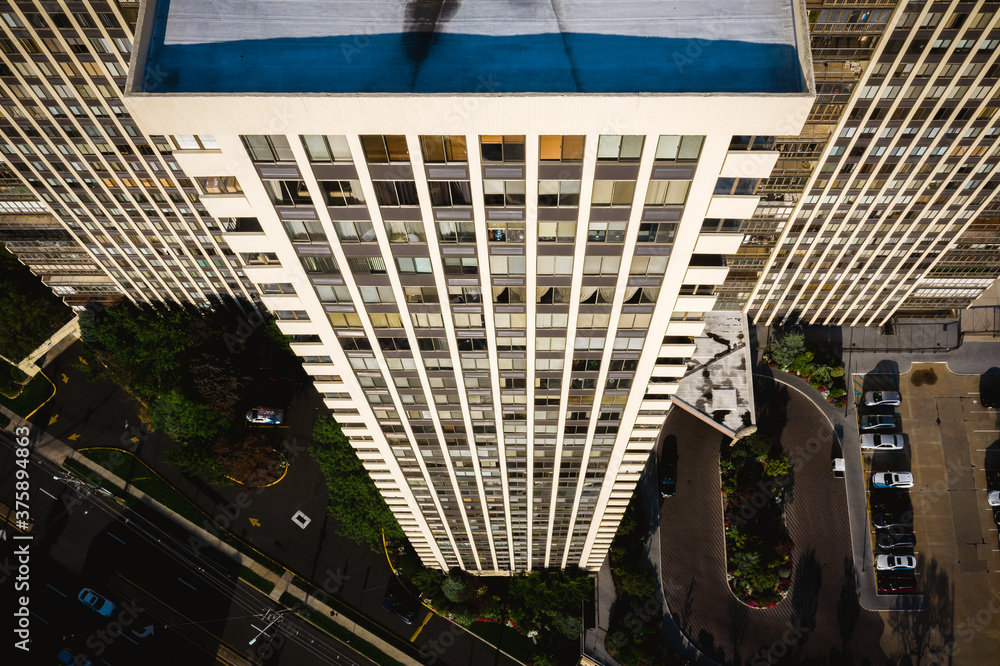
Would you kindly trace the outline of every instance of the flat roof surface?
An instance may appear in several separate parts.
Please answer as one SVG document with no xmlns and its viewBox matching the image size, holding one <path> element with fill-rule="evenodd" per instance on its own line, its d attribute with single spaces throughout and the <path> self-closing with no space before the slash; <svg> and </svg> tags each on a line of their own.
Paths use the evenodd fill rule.
<svg viewBox="0 0 1000 666">
<path fill-rule="evenodd" d="M 796 47 L 792 0 L 227 0 L 157 0 L 141 92 L 314 93 L 627 93 L 652 92 L 791 93 L 805 90 Z"/>
</svg>

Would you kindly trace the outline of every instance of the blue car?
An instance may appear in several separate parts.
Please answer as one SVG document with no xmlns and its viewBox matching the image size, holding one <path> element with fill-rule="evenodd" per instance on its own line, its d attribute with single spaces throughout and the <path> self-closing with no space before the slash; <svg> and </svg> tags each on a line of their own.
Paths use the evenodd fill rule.
<svg viewBox="0 0 1000 666">
<path fill-rule="evenodd" d="M 98 594 L 89 588 L 83 588 L 80 592 L 78 596 L 79 601 L 101 615 L 106 617 L 110 617 L 116 607 L 112 602 Z"/>
</svg>

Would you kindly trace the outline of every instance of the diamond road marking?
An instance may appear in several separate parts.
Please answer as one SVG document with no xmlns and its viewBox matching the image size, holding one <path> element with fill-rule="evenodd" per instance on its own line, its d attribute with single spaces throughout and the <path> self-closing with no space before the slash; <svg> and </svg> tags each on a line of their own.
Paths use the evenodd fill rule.
<svg viewBox="0 0 1000 666">
<path fill-rule="evenodd" d="M 301 528 L 304 529 L 311 523 L 311 518 L 310 518 L 300 510 L 293 515 L 294 516 L 290 519 Z"/>
</svg>

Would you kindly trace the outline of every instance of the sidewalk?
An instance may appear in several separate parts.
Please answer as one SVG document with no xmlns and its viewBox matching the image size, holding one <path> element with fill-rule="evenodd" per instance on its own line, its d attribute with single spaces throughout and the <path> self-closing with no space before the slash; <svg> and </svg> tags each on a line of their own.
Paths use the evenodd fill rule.
<svg viewBox="0 0 1000 666">
<path fill-rule="evenodd" d="M 81 335 L 78 315 L 70 320 L 26 357 L 19 361 L 3 358 L 29 376 L 33 377 L 52 360 L 58 357 L 60 353 L 80 339 Z"/>
<path fill-rule="evenodd" d="M 286 571 L 284 576 L 280 576 L 222 541 L 208 531 L 186 520 L 133 486 L 129 490 L 129 494 L 144 504 L 156 510 L 182 528 L 195 535 L 206 543 L 275 585 L 276 599 L 286 592 L 313 610 L 331 619 L 392 658 L 408 666 L 422 666 L 420 662 L 406 655 L 349 619 L 338 613 L 330 606 L 315 599 L 307 592 L 291 583 L 292 577 L 290 572 Z M 0 412 L 12 420 L 7 430 L 23 426 L 33 427 L 35 438 L 34 451 L 61 467 L 70 459 L 84 466 L 94 474 L 103 478 L 121 489 L 125 486 L 124 480 L 81 455 L 64 443 L 1 406 Z"/>
</svg>

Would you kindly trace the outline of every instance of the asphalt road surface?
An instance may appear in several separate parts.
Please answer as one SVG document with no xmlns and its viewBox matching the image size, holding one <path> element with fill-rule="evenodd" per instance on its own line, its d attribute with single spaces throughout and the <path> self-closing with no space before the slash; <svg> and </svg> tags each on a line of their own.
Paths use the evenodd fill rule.
<svg viewBox="0 0 1000 666">
<path fill-rule="evenodd" d="M 203 548 L 198 555 L 186 546 L 187 534 L 142 504 L 127 510 L 106 496 L 63 478 L 61 471 L 46 460 L 32 456 L 26 468 L 30 475 L 31 540 L 14 539 L 21 534 L 8 524 L 0 553 L 0 583 L 4 588 L 4 616 L 10 619 L 17 608 L 16 596 L 28 596 L 30 613 L 30 652 L 17 655 L 15 663 L 54 664 L 61 649 L 86 656 L 94 664 L 112 666 L 149 663 L 155 654 L 189 666 L 204 664 L 330 664 L 367 665 L 373 663 L 289 613 L 274 614 L 281 609 L 268 598 L 238 580 L 239 566 L 219 552 Z M 14 502 L 16 460 L 8 437 L 0 443 L 0 494 L 9 505 Z M 28 545 L 29 559 L 28 591 L 14 593 L 18 549 Z M 84 605 L 77 597 L 87 587 L 115 605 L 108 617 Z"/>
</svg>

